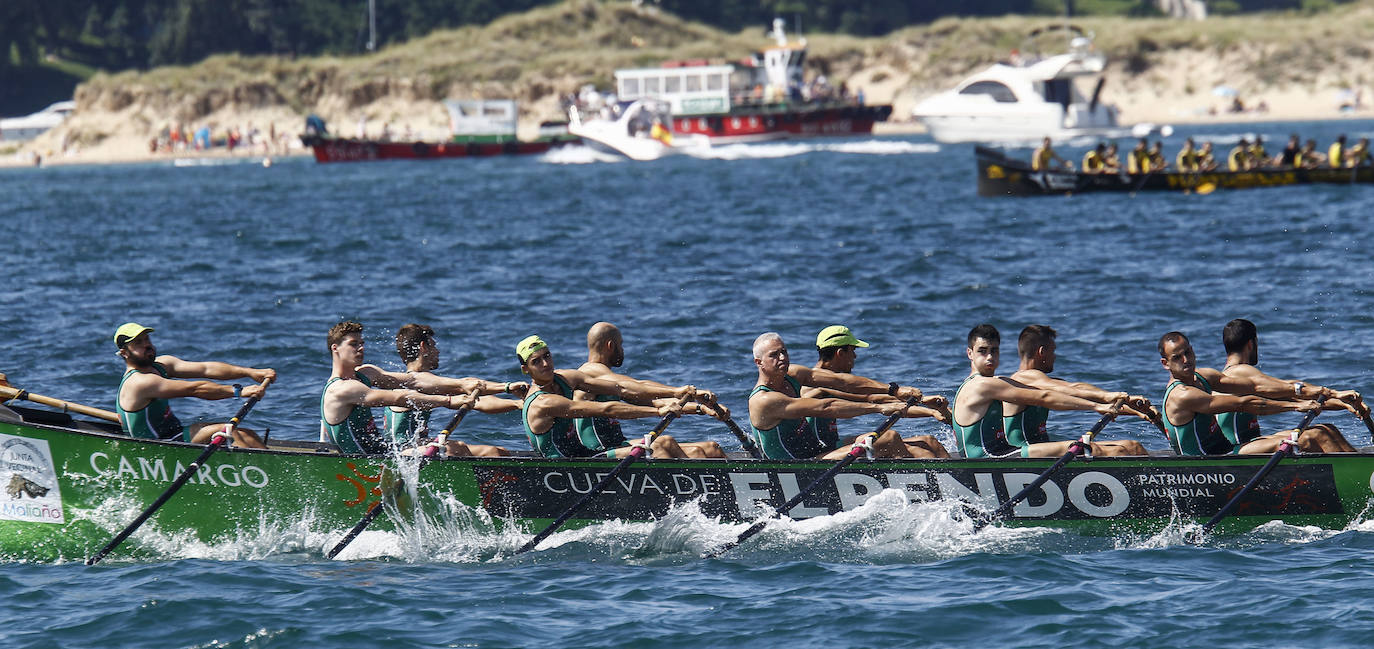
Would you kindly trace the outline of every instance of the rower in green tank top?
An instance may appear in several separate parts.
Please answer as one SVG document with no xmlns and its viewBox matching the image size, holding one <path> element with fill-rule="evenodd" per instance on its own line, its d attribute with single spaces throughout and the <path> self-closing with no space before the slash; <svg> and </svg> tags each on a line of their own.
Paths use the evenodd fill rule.
<svg viewBox="0 0 1374 649">
<path fill-rule="evenodd" d="M 1220 374 L 1226 379 L 1236 381 L 1248 391 L 1270 398 L 1288 400 L 1326 398 L 1326 408 L 1341 407 L 1359 416 L 1368 414 L 1368 408 L 1357 391 L 1350 390 L 1340 391 L 1299 381 L 1281 379 L 1266 374 L 1257 368 L 1258 358 L 1257 328 L 1250 320 L 1234 319 L 1223 326 L 1222 339 L 1227 354 L 1226 365 Z M 1221 430 L 1234 445 L 1241 447 L 1263 436 L 1258 419 L 1254 414 L 1242 411 L 1232 411 L 1218 414 L 1216 418 Z M 1329 452 L 1351 452 L 1355 450 L 1333 424 L 1323 423 L 1310 429 L 1319 446 Z M 1287 431 L 1278 434 L 1287 437 Z"/>
<path fill-rule="evenodd" d="M 960 449 L 967 458 L 1005 457 L 1019 455 L 1023 457 L 1043 457 L 1063 455 L 1072 442 L 1031 443 L 1022 447 L 1011 444 L 1005 430 L 1004 408 L 1042 407 L 1057 410 L 1091 410 L 1104 414 L 1117 412 L 1114 404 L 1098 403 L 1058 391 L 1031 387 L 1007 377 L 996 376 L 995 372 L 1000 362 L 1000 334 L 992 324 L 981 324 L 970 330 L 967 339 L 966 355 L 970 362 L 970 374 L 956 392 L 953 414 L 953 426 Z M 1093 442 L 1094 451 L 1104 448 Z"/>
<path fill-rule="evenodd" d="M 1146 397 L 1119 392 L 1111 392 L 1085 382 L 1072 382 L 1051 376 L 1057 357 L 1057 333 L 1053 328 L 1043 325 L 1029 325 L 1023 329 L 1018 338 L 1019 370 L 1010 376 L 1012 380 L 1027 387 L 1054 391 L 1101 404 L 1123 403 L 1122 413 L 1135 415 L 1148 420 L 1157 419 L 1159 415 Z M 1047 426 L 1049 409 L 1039 405 L 1027 406 L 1003 404 L 1003 426 L 1007 441 L 1012 445 L 1024 448 L 1034 447 L 1034 452 L 1028 451 L 1028 455 L 1063 455 L 1072 441 L 1054 442 L 1049 436 Z M 1100 440 L 1092 442 L 1091 454 L 1103 456 L 1138 456 L 1148 454 L 1143 445 L 1134 440 Z M 1057 446 L 1040 447 L 1039 444 L 1052 444 Z"/>
<path fill-rule="evenodd" d="M 857 357 L 856 349 L 869 347 L 868 343 L 856 338 L 848 327 L 841 325 L 832 325 L 821 330 L 816 337 L 818 359 L 813 368 L 851 377 L 856 376 L 853 372 Z M 837 419 L 831 417 L 807 417 L 808 424 L 827 452 L 852 443 L 855 436 L 840 436 Z M 807 387 L 800 391 L 801 396 L 811 398 L 835 398 L 873 403 L 902 402 L 897 397 L 887 393 L 860 395 L 829 388 Z M 948 458 L 948 452 L 938 439 L 930 434 L 902 438 L 913 458 Z M 948 401 L 943 397 L 922 395 L 919 404 L 908 408 L 909 412 L 917 416 L 931 417 L 948 424 Z M 895 392 L 899 386 L 890 382 L 888 392 Z"/>
<path fill-rule="evenodd" d="M 384 371 L 373 365 L 366 365 L 362 324 L 345 320 L 329 329 L 326 340 L 331 356 L 331 375 L 322 390 L 320 412 L 322 438 L 333 442 L 345 453 L 379 454 L 391 451 L 389 444 L 377 427 L 371 411 L 372 407 L 391 406 L 428 409 L 443 407 L 458 409 L 473 406 L 478 398 L 475 393 L 451 396 L 425 393 L 409 388 L 418 384 L 417 378 L 409 373 Z M 462 455 L 467 453 L 465 445 L 451 443 L 446 450 L 449 455 Z"/>
<path fill-rule="evenodd" d="M 655 398 L 672 397 L 682 393 L 691 386 L 673 386 L 624 374 L 620 369 L 625 359 L 623 337 L 618 327 L 608 322 L 598 322 L 590 327 L 587 333 L 587 360 L 577 370 L 588 377 L 622 386 L 630 386 L 646 392 Z M 575 423 L 583 445 L 603 450 L 625 447 L 627 443 L 620 422 L 610 417 L 597 416 L 576 418 Z M 715 441 L 694 442 L 677 441 L 678 446 L 690 458 L 725 458 L 725 453 Z M 705 409 L 707 413 L 723 421 L 730 417 L 729 409 L 717 401 L 713 392 L 696 389 L 697 401 L 713 405 Z M 606 394 L 593 394 L 580 390 L 575 396 L 575 400 L 612 401 L 620 400 L 621 396 Z"/>
<path fill-rule="evenodd" d="M 136 437 L 154 439 L 172 439 L 200 444 L 209 443 L 226 425 L 222 422 L 201 422 L 185 425 L 173 414 L 169 399 L 189 397 L 211 400 L 263 397 L 265 385 L 276 378 L 275 370 L 247 368 L 220 362 L 191 362 L 169 355 L 158 355 L 149 335 L 155 330 L 135 323 L 126 323 L 117 329 L 113 338 L 119 355 L 125 362 L 126 370 L 120 381 L 115 407 L 125 433 Z M 262 440 L 250 429 L 235 427 L 232 433 L 234 445 L 253 448 L 263 448 Z M 250 379 L 257 384 L 245 387 L 226 385 L 205 380 L 191 381 L 177 379 L 200 379 L 231 380 Z"/>
<path fill-rule="evenodd" d="M 665 416 L 669 413 L 690 414 L 706 414 L 711 411 L 702 403 L 693 401 L 682 404 L 679 399 L 691 399 L 698 393 L 693 386 L 686 386 L 672 397 L 654 398 L 656 390 L 636 382 L 621 383 L 595 378 L 576 370 L 557 370 L 547 344 L 539 336 L 528 336 L 515 346 L 522 371 L 530 376 L 533 387 L 522 408 L 525 430 L 534 450 L 546 455 L 584 457 L 600 454 L 606 457 L 623 458 L 630 454 L 631 445 L 601 450 L 584 445 L 573 420 L 580 417 L 605 417 L 613 419 L 633 419 Z M 660 434 L 652 441 L 651 452 L 658 458 L 685 458 L 687 454 L 672 436 Z M 617 397 L 622 400 L 602 401 L 574 399 L 576 391 Z M 637 400 L 655 404 L 650 406 L 634 405 Z"/>
<path fill-rule="evenodd" d="M 1214 416 L 1226 412 L 1242 412 L 1259 415 L 1307 411 L 1320 408 L 1320 404 L 1310 400 L 1281 401 L 1256 395 L 1256 382 L 1246 378 L 1228 376 L 1214 369 L 1196 367 L 1196 354 L 1186 335 L 1173 331 L 1162 335 L 1158 345 L 1162 365 L 1168 370 L 1170 377 L 1162 404 L 1163 422 L 1175 451 L 1184 455 L 1241 453 L 1246 454 L 1272 454 L 1287 438 L 1286 433 L 1262 436 L 1240 446 L 1234 445 L 1217 424 Z M 1297 444 L 1302 451 L 1315 452 L 1326 450 L 1325 445 L 1334 442 L 1323 432 L 1310 428 L 1299 436 Z"/>
</svg>

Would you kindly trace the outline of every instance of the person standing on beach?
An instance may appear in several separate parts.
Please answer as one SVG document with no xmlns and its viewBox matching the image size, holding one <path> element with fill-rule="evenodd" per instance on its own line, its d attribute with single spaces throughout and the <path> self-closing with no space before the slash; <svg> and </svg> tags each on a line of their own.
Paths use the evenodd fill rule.
<svg viewBox="0 0 1374 649">
<path fill-rule="evenodd" d="M 114 342 L 127 368 L 120 382 L 116 402 L 116 411 L 124 432 L 136 438 L 172 440 L 201 444 L 209 443 L 215 433 L 226 426 L 224 422 L 184 424 L 172 413 L 169 399 L 191 397 L 209 400 L 236 398 L 261 398 L 266 392 L 261 383 L 274 381 L 277 373 L 271 368 L 256 369 L 219 362 L 191 362 L 169 355 L 159 355 L 150 338 L 155 329 L 130 322 L 119 326 L 114 335 Z M 264 448 L 262 441 L 252 430 L 235 427 L 232 434 L 234 445 L 252 448 Z M 249 386 L 225 385 L 212 381 L 250 379 L 255 383 Z M 213 379 L 191 381 L 178 379 Z"/>
<path fill-rule="evenodd" d="M 587 332 L 587 361 L 578 368 L 579 372 L 593 378 L 614 383 L 620 386 L 633 383 L 664 396 L 678 394 L 685 386 L 675 387 L 618 373 L 614 368 L 621 368 L 625 358 L 622 334 L 615 325 L 607 322 L 597 322 Z M 582 440 L 598 439 L 598 448 L 607 449 L 620 447 L 627 442 L 618 420 L 594 416 L 577 418 L 574 423 Z M 677 443 L 690 458 L 725 458 L 725 453 L 715 441 Z M 585 391 L 577 391 L 573 399 L 605 402 L 619 400 L 616 395 L 594 395 Z M 730 418 L 729 410 L 723 404 L 715 403 L 718 413 L 707 413 L 721 420 Z M 714 394 L 697 389 L 698 398 L 708 403 L 715 402 Z"/>
</svg>

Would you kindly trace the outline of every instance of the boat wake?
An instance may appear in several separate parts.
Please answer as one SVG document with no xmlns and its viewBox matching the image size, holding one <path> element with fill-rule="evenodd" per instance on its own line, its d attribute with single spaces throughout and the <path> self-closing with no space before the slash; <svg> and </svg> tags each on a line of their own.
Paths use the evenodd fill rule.
<svg viewBox="0 0 1374 649">
<path fill-rule="evenodd" d="M 815 152 L 828 152 L 848 154 L 883 155 L 924 154 L 939 152 L 939 144 L 874 139 L 868 140 L 825 143 L 803 142 L 784 142 L 749 144 L 736 144 L 707 148 L 684 149 L 685 154 L 702 159 L 735 160 L 785 158 Z"/>
<path fill-rule="evenodd" d="M 605 162 L 628 162 L 627 158 L 580 145 L 571 145 L 569 146 L 554 147 L 540 156 L 539 161 L 552 164 L 562 164 L 566 165 L 579 164 L 587 164 Z"/>
</svg>

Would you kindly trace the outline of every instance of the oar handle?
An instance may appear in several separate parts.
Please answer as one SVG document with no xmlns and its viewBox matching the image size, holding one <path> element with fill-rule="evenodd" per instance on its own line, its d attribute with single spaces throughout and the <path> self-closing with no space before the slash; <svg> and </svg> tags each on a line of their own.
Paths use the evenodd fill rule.
<svg viewBox="0 0 1374 649">
<path fill-rule="evenodd" d="M 432 458 L 440 449 L 446 445 L 448 435 L 456 429 L 468 412 L 474 408 L 478 397 L 478 390 L 468 393 L 474 397 L 473 402 L 462 406 L 458 408 L 447 424 L 436 436 L 433 441 L 428 444 L 422 455 L 425 458 Z"/>
<path fill-rule="evenodd" d="M 742 447 L 747 452 L 755 459 L 763 459 L 763 454 L 755 442 L 730 418 L 721 417 L 723 422 L 740 443 Z M 715 408 L 717 415 L 723 415 L 718 404 Z"/>
<path fill-rule="evenodd" d="M 639 457 L 643 455 L 653 439 L 663 432 L 673 420 L 679 416 L 679 411 L 675 410 L 668 413 L 651 432 L 645 435 L 643 445 L 632 447 L 628 454 L 590 490 L 581 496 L 575 503 L 543 530 L 517 550 L 514 554 L 521 554 L 535 548 L 539 543 L 550 535 L 595 497 L 614 479 Z M 681 397 L 678 401 L 679 406 L 684 405 L 689 397 Z"/>
<path fill-rule="evenodd" d="M 215 434 L 197 458 L 173 482 L 157 499 L 108 543 L 86 561 L 86 565 L 95 565 L 123 542 L 175 494 L 190 478 L 196 474 L 209 458 L 213 454 L 228 442 L 233 429 L 243 420 L 259 400 L 261 396 L 248 399 L 226 425 L 223 431 Z M 260 384 L 265 389 L 271 380 L 267 379 Z"/>
<path fill-rule="evenodd" d="M 5 386 L 0 386 L 0 396 L 5 400 L 17 399 L 29 401 L 62 409 L 64 411 L 74 412 L 116 423 L 120 421 L 116 413 L 105 410 L 73 403 L 58 399 L 41 395 L 33 394 L 26 390 Z"/>
</svg>

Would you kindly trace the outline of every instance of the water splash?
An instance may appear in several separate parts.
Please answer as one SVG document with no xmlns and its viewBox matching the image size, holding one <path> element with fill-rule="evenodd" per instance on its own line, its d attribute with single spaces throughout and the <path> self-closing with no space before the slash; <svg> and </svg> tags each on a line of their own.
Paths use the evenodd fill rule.
<svg viewBox="0 0 1374 649">
<path fill-rule="evenodd" d="M 584 145 L 569 145 L 551 149 L 539 157 L 540 162 L 565 165 L 588 164 L 602 162 L 627 162 L 626 158 L 616 155 L 600 151 Z"/>
</svg>

